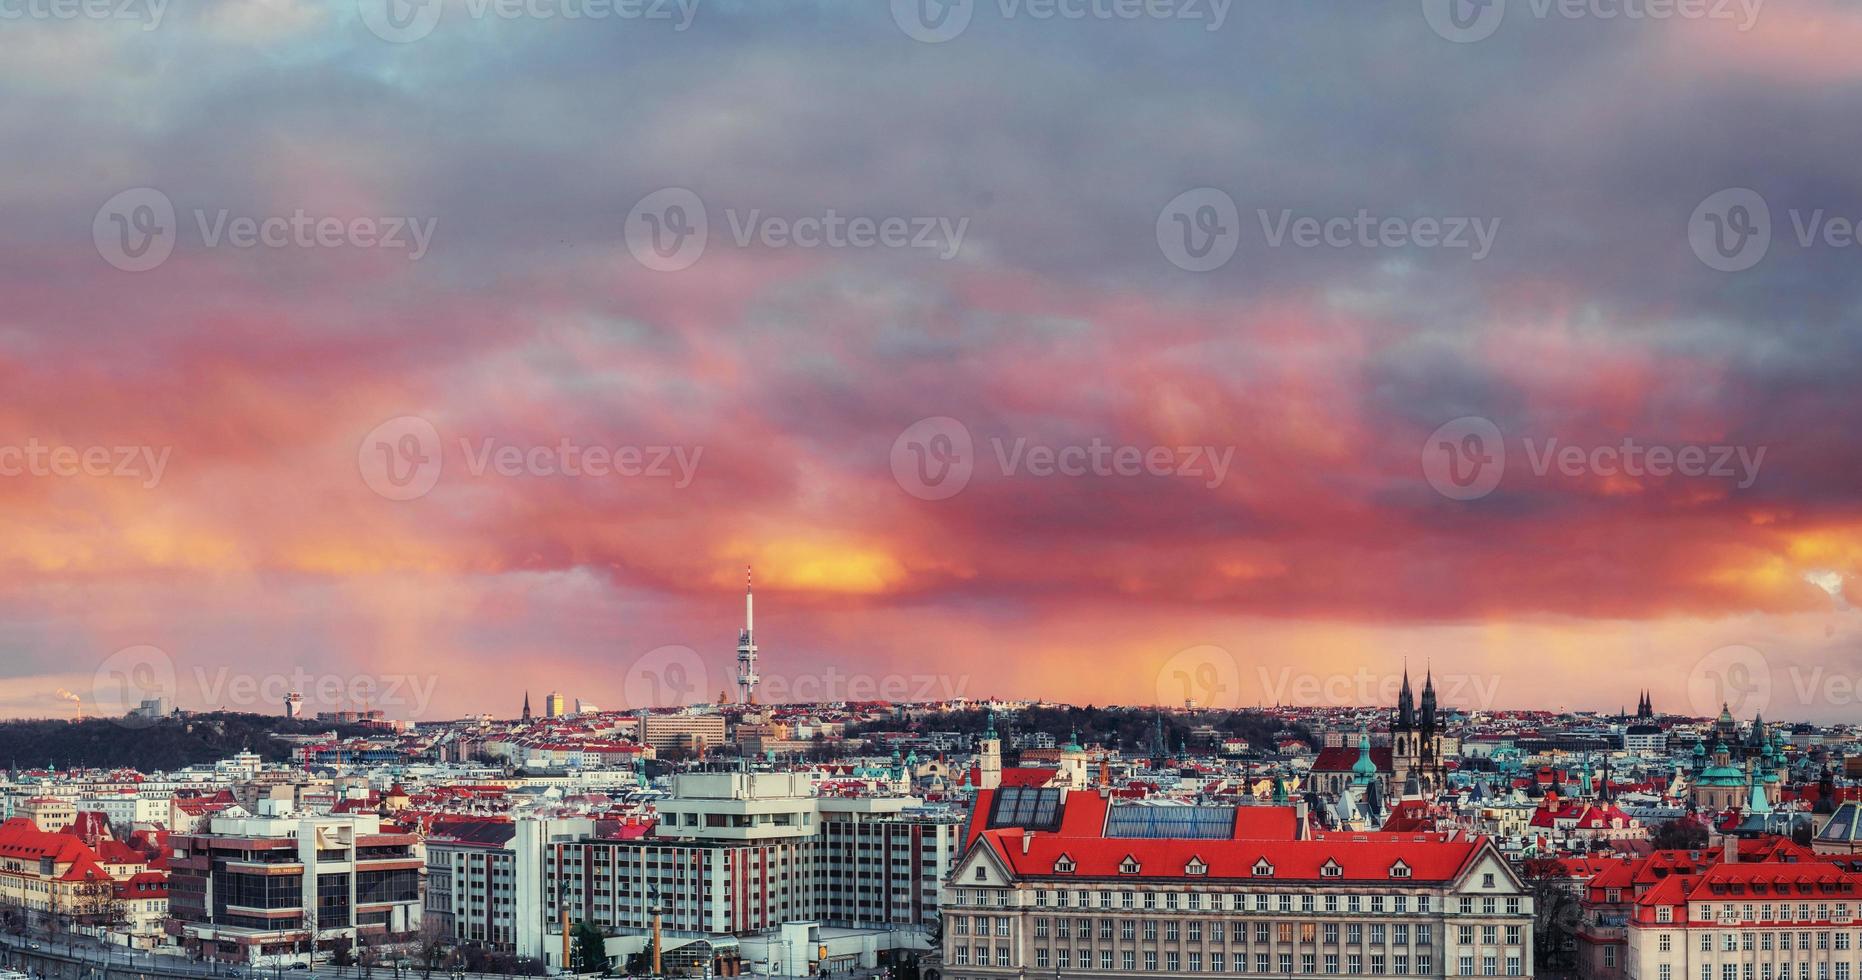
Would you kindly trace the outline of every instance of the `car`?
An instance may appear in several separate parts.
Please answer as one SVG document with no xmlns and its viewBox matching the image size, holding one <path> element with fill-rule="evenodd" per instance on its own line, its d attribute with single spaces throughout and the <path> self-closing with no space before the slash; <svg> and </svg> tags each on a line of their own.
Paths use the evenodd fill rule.
<svg viewBox="0 0 1862 980">
<path fill-rule="evenodd" d="M 305 970 L 309 969 L 308 965 L 303 963 L 295 963 L 288 969 L 295 970 Z"/>
</svg>

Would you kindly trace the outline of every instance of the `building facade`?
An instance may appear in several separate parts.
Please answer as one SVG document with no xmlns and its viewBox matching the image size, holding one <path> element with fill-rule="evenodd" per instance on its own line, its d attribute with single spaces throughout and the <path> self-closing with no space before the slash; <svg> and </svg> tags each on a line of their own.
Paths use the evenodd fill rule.
<svg viewBox="0 0 1862 980">
<path fill-rule="evenodd" d="M 1051 790 L 1004 790 L 980 795 L 970 823 L 970 843 L 943 893 L 944 939 L 941 969 L 944 980 L 985 980 L 1056 975 L 1071 978 L 1204 975 L 1426 977 L 1532 975 L 1533 901 L 1495 847 L 1484 838 L 1454 839 L 1442 834 L 1307 834 L 1293 807 L 1116 807 L 1100 794 Z M 1123 812 L 1162 808 L 1163 814 Z"/>
<path fill-rule="evenodd" d="M 416 835 L 384 831 L 374 814 L 313 815 L 292 812 L 286 800 L 266 799 L 255 816 L 211 818 L 206 833 L 172 835 L 169 931 L 188 951 L 204 959 L 272 965 L 309 961 L 313 949 L 388 947 L 412 941 L 421 924 L 420 875 L 424 860 Z"/>
</svg>

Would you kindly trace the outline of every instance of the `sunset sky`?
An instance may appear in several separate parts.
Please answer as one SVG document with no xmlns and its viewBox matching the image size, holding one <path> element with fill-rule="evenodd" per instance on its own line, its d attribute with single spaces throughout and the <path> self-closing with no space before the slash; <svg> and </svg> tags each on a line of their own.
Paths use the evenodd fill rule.
<svg viewBox="0 0 1862 980">
<path fill-rule="evenodd" d="M 656 679 L 707 700 L 730 686 L 746 564 L 754 566 L 763 673 L 775 689 L 920 698 L 960 695 L 1226 706 L 1392 696 L 1398 671 L 1431 668 L 1460 707 L 1616 709 L 1647 688 L 1664 711 L 1717 710 L 1723 680 L 1771 720 L 1862 718 L 1862 620 L 1851 605 L 1862 568 L 1862 249 L 1839 226 L 1862 216 L 1862 11 L 1836 0 L 1729 3 L 1732 19 L 1569 17 L 1516 0 L 1489 37 L 1445 37 L 1419 0 L 1256 1 L 1169 19 L 1053 18 L 977 0 L 959 36 L 924 40 L 883 0 L 698 0 L 689 18 L 621 17 L 503 16 L 451 0 L 428 35 L 384 40 L 378 0 L 173 0 L 157 18 L 0 18 L 0 448 L 0 624 L 0 715 L 64 717 L 114 706 L 130 673 L 186 706 L 278 711 L 268 678 L 382 682 L 373 702 L 395 717 L 514 712 L 551 689 L 613 709 L 651 701 Z M 1697 209 L 1725 189 L 1749 189 L 1769 204 L 1772 244 L 1752 268 L 1722 272 L 1701 255 Z M 709 220 L 704 253 L 683 269 L 641 260 L 635 206 L 664 188 L 687 189 Z M 1425 222 L 1491 228 L 1491 249 L 1300 241 L 1289 221 L 1360 214 L 1422 235 Z M 1467 500 L 1435 487 L 1427 456 L 1472 418 L 1492 423 L 1507 453 L 1499 484 Z M 926 230 L 929 247 L 805 247 L 758 223 L 831 212 Z M 1205 272 L 1173 253 L 1173 202 L 1233 199 L 1233 258 Z M 1727 458 L 1732 474 L 1605 473 L 1589 452 L 1625 442 Z M 1171 461 L 1161 471 L 1041 475 L 1038 449 L 1100 446 Z M 665 476 L 542 472 L 565 445 L 665 454 Z M 233 220 L 298 214 L 342 226 L 336 240 L 239 247 Z M 109 245 L 118 230 L 170 232 L 173 253 L 141 272 Z M 104 449 L 110 465 L 67 476 L 25 466 L 31 448 Z M 352 229 L 404 218 L 432 232 L 420 257 Z M 380 467 L 437 449 L 430 488 L 383 482 Z M 914 467 L 956 461 L 968 482 L 927 491 Z M 1586 453 L 1575 469 L 1533 466 L 1550 442 Z"/>
</svg>

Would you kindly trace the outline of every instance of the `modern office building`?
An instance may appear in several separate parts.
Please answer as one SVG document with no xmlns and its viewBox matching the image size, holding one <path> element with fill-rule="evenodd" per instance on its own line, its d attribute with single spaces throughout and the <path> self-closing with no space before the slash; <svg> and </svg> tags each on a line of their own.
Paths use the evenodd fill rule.
<svg viewBox="0 0 1862 980">
<path fill-rule="evenodd" d="M 420 873 L 424 861 L 416 835 L 382 830 L 380 817 L 367 813 L 316 815 L 294 812 L 285 797 L 258 800 L 258 815 L 210 818 L 207 832 L 171 835 L 170 932 L 188 951 L 204 959 L 278 966 L 309 961 L 313 939 L 318 950 L 394 945 L 414 940 L 421 924 Z"/>
<path fill-rule="evenodd" d="M 720 714 L 644 714 L 638 723 L 639 741 L 660 753 L 680 750 L 701 756 L 709 747 L 723 744 L 726 736 L 726 719 Z"/>
</svg>

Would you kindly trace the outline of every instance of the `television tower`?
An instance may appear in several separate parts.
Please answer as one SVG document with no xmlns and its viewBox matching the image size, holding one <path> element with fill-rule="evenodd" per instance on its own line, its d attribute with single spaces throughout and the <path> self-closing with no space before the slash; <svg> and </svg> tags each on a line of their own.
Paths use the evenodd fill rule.
<svg viewBox="0 0 1862 980">
<path fill-rule="evenodd" d="M 760 679 L 756 669 L 757 647 L 753 637 L 753 598 L 751 586 L 751 568 L 746 566 L 745 622 L 741 631 L 737 647 L 737 680 L 739 703 L 746 705 L 755 704 L 755 689 Z"/>
</svg>

